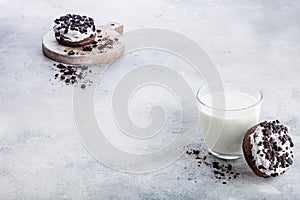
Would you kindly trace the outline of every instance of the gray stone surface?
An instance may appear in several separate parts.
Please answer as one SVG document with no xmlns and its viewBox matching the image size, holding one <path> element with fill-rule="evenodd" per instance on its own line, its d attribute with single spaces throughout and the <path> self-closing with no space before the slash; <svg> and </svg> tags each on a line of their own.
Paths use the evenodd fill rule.
<svg viewBox="0 0 300 200">
<path fill-rule="evenodd" d="M 300 170 L 299 165 L 300 151 L 300 86 L 300 23 L 300 3 L 296 1 L 225 1 L 176 1 L 170 0 L 134 1 L 81 1 L 77 0 L 69 1 L 54 0 L 42 1 L 0 0 L 0 160 L 0 199 L 297 199 L 300 195 Z M 53 18 L 69 12 L 84 13 L 94 17 L 99 24 L 109 21 L 117 21 L 125 25 L 126 31 L 144 27 L 159 27 L 177 31 L 193 39 L 205 49 L 216 65 L 223 79 L 250 82 L 262 88 L 264 96 L 261 119 L 278 118 L 290 127 L 290 131 L 295 143 L 295 163 L 287 173 L 277 178 L 264 179 L 256 177 L 246 165 L 244 159 L 232 161 L 235 171 L 242 173 L 239 177 L 225 185 L 215 179 L 211 167 L 198 167 L 194 159 L 185 155 L 165 169 L 152 173 L 138 175 L 123 173 L 105 166 L 91 156 L 86 150 L 79 139 L 73 117 L 72 104 L 73 88 L 53 79 L 55 73 L 50 67 L 54 62 L 44 57 L 41 51 L 41 38 L 50 29 Z M 201 78 L 194 76 L 192 71 L 178 67 L 185 78 L 189 80 L 194 91 L 202 85 Z M 199 135 L 192 146 L 205 149 Z M 98 97 L 106 97 L 99 89 Z M 94 67 L 94 71 L 101 72 L 101 67 Z M 133 118 L 139 119 L 139 114 L 133 114 Z M 217 160 L 209 156 L 209 161 Z M 109 74 L 115 73 L 113 68 Z"/>
</svg>

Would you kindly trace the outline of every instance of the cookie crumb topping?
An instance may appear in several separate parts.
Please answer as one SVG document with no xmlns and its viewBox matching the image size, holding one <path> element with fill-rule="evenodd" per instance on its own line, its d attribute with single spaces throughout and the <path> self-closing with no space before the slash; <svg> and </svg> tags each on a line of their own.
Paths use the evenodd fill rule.
<svg viewBox="0 0 300 200">
<path fill-rule="evenodd" d="M 249 158 L 255 161 L 257 168 L 264 173 L 270 176 L 274 177 L 284 173 L 293 163 L 293 149 L 294 145 L 291 138 L 288 134 L 288 128 L 281 124 L 279 120 L 275 120 L 269 122 L 265 121 L 259 124 L 255 131 L 250 135 L 250 140 L 252 147 L 252 153 Z"/>
<path fill-rule="evenodd" d="M 95 21 L 91 18 L 86 16 L 82 16 L 74 14 L 68 14 L 64 16 L 62 16 L 54 20 L 55 25 L 54 23 L 53 31 L 54 29 L 56 39 L 61 41 L 63 40 L 73 42 L 78 42 L 90 37 L 94 36 L 96 32 L 96 28 L 94 22 Z"/>
</svg>

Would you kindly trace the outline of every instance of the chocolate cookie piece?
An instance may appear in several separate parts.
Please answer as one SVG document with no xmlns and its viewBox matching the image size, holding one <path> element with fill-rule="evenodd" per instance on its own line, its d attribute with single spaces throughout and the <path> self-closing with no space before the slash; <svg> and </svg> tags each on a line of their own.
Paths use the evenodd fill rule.
<svg viewBox="0 0 300 200">
<path fill-rule="evenodd" d="M 291 138 L 288 134 L 288 128 L 281 124 L 279 120 L 275 120 L 268 122 L 266 121 L 254 126 L 248 130 L 244 138 L 243 143 L 243 150 L 244 156 L 249 166 L 254 172 L 258 176 L 266 178 L 272 176 L 274 177 L 279 175 L 285 173 L 288 168 L 293 164 L 293 149 L 294 145 Z"/>
</svg>

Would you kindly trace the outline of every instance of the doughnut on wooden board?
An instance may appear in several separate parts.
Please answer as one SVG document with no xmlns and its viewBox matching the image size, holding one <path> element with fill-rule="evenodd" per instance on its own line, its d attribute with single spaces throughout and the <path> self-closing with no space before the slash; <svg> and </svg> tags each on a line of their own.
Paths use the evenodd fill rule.
<svg viewBox="0 0 300 200">
<path fill-rule="evenodd" d="M 58 43 L 54 35 L 54 31 L 48 32 L 43 38 L 42 45 L 43 53 L 49 58 L 55 61 L 67 64 L 80 65 L 88 65 L 104 63 L 112 61 L 116 59 L 122 55 L 124 51 L 123 25 L 121 25 L 118 23 L 113 22 L 106 25 L 97 27 L 97 30 L 101 30 L 100 32 L 96 31 L 95 41 L 97 41 L 97 47 L 93 47 L 91 51 L 83 51 L 83 47 L 89 46 L 91 47 L 94 45 L 92 44 L 81 47 L 72 47 L 64 46 Z M 73 55 L 68 55 L 68 53 L 73 50 L 76 53 Z"/>
</svg>

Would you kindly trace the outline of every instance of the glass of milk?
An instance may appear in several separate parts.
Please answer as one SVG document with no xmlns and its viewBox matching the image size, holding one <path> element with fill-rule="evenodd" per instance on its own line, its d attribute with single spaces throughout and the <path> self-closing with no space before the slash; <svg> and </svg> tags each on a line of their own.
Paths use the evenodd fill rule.
<svg viewBox="0 0 300 200">
<path fill-rule="evenodd" d="M 263 96 L 262 92 L 258 89 L 246 83 L 225 82 L 225 83 L 214 84 L 206 85 L 199 89 L 196 95 L 200 112 L 200 127 L 202 131 L 205 143 L 212 154 L 223 159 L 238 159 L 242 154 L 242 146 L 243 138 L 248 129 L 259 122 L 259 118 Z"/>
</svg>

